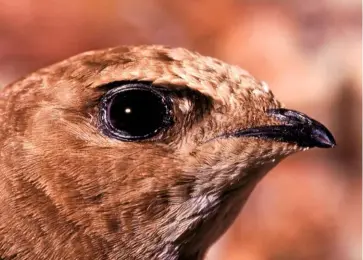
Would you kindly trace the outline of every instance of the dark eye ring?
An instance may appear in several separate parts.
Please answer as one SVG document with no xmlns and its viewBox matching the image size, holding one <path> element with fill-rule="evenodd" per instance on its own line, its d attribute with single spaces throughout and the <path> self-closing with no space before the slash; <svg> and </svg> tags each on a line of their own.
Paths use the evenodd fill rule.
<svg viewBox="0 0 363 260">
<path fill-rule="evenodd" d="M 166 128 L 172 124 L 172 118 L 171 101 L 163 92 L 150 84 L 142 83 L 128 83 L 112 89 L 105 93 L 100 102 L 100 118 L 102 130 L 107 136 L 124 141 L 134 141 L 143 140 L 155 136 L 162 130 Z"/>
</svg>

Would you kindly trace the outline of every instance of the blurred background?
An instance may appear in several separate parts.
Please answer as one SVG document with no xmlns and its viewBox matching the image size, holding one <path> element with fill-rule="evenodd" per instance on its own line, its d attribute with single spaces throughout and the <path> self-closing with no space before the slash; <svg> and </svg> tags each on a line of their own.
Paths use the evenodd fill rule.
<svg viewBox="0 0 363 260">
<path fill-rule="evenodd" d="M 362 8 L 360 0 L 188 0 L 83 0 L 73 1 L 25 0 L 0 0 L 0 87 L 34 70 L 86 50 L 125 44 L 162 44 L 185 47 L 241 66 L 259 79 L 268 82 L 275 95 L 289 107 L 302 111 L 324 123 L 335 135 L 338 145 L 334 150 L 314 150 L 298 154 L 287 159 L 266 176 L 255 189 L 247 204 L 232 227 L 211 249 L 207 259 L 280 260 L 361 260 L 361 241 L 362 138 L 361 134 L 362 112 L 362 73 L 361 69 L 362 45 Z"/>
</svg>

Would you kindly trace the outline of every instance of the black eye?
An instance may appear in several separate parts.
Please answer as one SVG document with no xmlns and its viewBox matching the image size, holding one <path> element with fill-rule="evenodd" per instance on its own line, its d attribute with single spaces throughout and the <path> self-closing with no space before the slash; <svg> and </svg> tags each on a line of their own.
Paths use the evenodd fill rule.
<svg viewBox="0 0 363 260">
<path fill-rule="evenodd" d="M 101 101 L 101 121 L 105 134 L 118 139 L 125 141 L 141 140 L 155 136 L 158 132 L 171 124 L 171 111 L 168 99 L 159 91 L 146 84 L 140 83 L 133 84 L 127 84 L 111 90 L 105 94 Z"/>
</svg>

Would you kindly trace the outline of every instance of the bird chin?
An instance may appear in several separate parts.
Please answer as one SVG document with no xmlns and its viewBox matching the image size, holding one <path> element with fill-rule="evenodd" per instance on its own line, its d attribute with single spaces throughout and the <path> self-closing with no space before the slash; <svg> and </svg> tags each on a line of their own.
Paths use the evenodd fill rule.
<svg viewBox="0 0 363 260">
<path fill-rule="evenodd" d="M 245 176 L 242 180 L 223 192 L 216 200 L 219 201 L 212 208 L 204 209 L 207 213 L 199 218 L 203 219 L 193 231 L 193 238 L 185 246 L 182 250 L 184 252 L 189 252 L 185 255 L 185 259 L 193 259 L 194 255 L 202 256 L 206 253 L 207 249 L 223 235 L 233 223 L 241 211 L 247 200 L 257 184 L 272 168 L 278 164 L 281 159 L 277 160 L 272 160 L 257 168 L 252 169 L 248 172 L 239 172 L 239 176 Z"/>
</svg>

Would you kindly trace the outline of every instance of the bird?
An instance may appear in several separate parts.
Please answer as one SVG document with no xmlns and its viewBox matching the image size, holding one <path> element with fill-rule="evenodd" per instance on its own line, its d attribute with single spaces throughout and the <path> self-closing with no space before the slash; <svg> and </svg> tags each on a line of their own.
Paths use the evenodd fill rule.
<svg viewBox="0 0 363 260">
<path fill-rule="evenodd" d="M 125 259 L 199 260 L 204 258 L 208 249 L 231 225 L 259 181 L 283 159 L 298 152 L 312 148 L 330 148 L 336 145 L 333 135 L 323 124 L 300 112 L 286 108 L 274 95 L 266 83 L 257 79 L 241 68 L 187 49 L 156 45 L 122 46 L 85 52 L 39 70 L 3 88 L 0 95 L 0 260 L 59 259 Z"/>
</svg>

